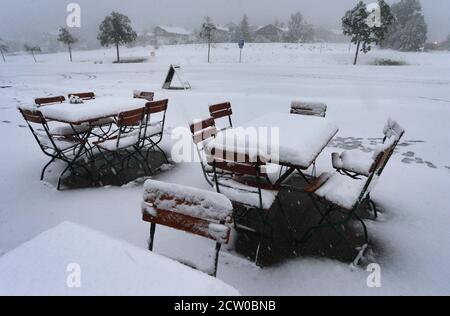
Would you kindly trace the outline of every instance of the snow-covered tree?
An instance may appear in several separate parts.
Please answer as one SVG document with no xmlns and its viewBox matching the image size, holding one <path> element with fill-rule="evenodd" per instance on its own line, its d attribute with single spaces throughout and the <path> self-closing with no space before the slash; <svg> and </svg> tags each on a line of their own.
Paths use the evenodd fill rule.
<svg viewBox="0 0 450 316">
<path fill-rule="evenodd" d="M 4 55 L 7 51 L 8 53 L 9 48 L 7 44 L 0 38 L 0 52 L 2 56 L 3 61 L 6 62 L 5 55 Z"/>
<path fill-rule="evenodd" d="M 58 40 L 68 46 L 69 52 L 70 60 L 72 63 L 72 45 L 78 41 L 78 39 L 71 34 L 68 30 L 67 28 L 61 28 L 58 36 Z"/>
<path fill-rule="evenodd" d="M 393 22 L 394 19 L 389 6 L 384 0 L 379 0 L 378 5 L 380 9 L 380 21 L 375 21 L 378 23 L 369 23 L 368 19 L 372 12 L 369 11 L 365 3 L 361 1 L 351 10 L 347 11 L 345 15 L 342 19 L 343 34 L 345 35 L 351 36 L 351 42 L 357 45 L 354 62 L 356 65 L 359 53 L 360 52 L 367 53 L 370 51 L 373 44 L 380 44 L 384 39 L 389 27 Z"/>
<path fill-rule="evenodd" d="M 450 34 L 449 34 L 446 40 L 442 43 L 441 42 L 441 47 L 446 48 L 444 49 L 450 50 Z"/>
<path fill-rule="evenodd" d="M 296 42 L 294 43 L 303 42 L 310 42 L 314 40 L 314 30 L 313 26 L 309 24 L 304 20 L 303 15 L 299 12 L 298 12 L 291 15 L 288 24 L 288 31 L 284 39 L 289 42 Z"/>
<path fill-rule="evenodd" d="M 383 43 L 384 46 L 398 50 L 405 51 L 418 51 L 423 47 L 427 39 L 427 34 L 428 28 L 422 13 L 422 8 L 419 0 L 401 0 L 401 1 L 392 5 L 392 11 L 395 17 L 395 21 L 390 28 L 386 39 Z"/>
<path fill-rule="evenodd" d="M 243 39 L 247 42 L 251 42 L 252 38 L 250 27 L 247 15 L 244 15 L 239 25 L 236 30 L 236 36 L 235 36 L 237 40 L 242 39 Z"/>
<path fill-rule="evenodd" d="M 117 57 L 117 62 L 120 62 L 119 46 L 122 45 L 131 43 L 135 41 L 137 37 L 137 34 L 132 28 L 130 19 L 126 16 L 117 12 L 113 12 L 109 17 L 108 15 L 100 25 L 99 29 L 100 31 L 97 38 L 100 42 L 102 46 L 107 46 L 113 45 L 116 47 Z"/>
<path fill-rule="evenodd" d="M 33 57 L 34 61 L 37 62 L 35 55 L 37 53 L 42 51 L 40 47 L 40 46 L 37 45 L 33 46 L 26 44 L 24 46 L 25 51 L 30 52 Z"/>
</svg>

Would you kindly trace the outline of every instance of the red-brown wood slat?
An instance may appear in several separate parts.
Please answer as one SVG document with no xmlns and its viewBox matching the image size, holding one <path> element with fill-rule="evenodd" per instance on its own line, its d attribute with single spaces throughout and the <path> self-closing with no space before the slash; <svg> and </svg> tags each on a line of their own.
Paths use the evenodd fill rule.
<svg viewBox="0 0 450 316">
<path fill-rule="evenodd" d="M 231 109 L 231 103 L 229 102 L 224 102 L 219 104 L 211 105 L 209 108 L 210 113 L 223 110 Z"/>
<path fill-rule="evenodd" d="M 42 113 L 38 111 L 34 111 L 24 110 L 20 109 L 20 111 L 26 120 L 33 123 L 37 123 L 40 124 L 45 123 L 45 119 L 42 114 Z"/>
<path fill-rule="evenodd" d="M 201 131 L 194 134 L 193 136 L 193 140 L 195 144 L 197 144 L 217 135 L 217 130 L 214 125 L 212 127 L 202 130 Z"/>
<path fill-rule="evenodd" d="M 94 92 L 84 92 L 82 93 L 72 93 L 68 95 L 69 99 L 70 99 L 71 96 L 75 96 L 79 97 L 79 98 L 84 100 L 95 99 L 95 95 Z"/>
<path fill-rule="evenodd" d="M 219 118 L 231 116 L 233 113 L 231 108 L 227 109 L 226 109 L 218 111 L 212 112 L 210 113 L 213 118 L 215 119 L 219 119 Z"/>
<path fill-rule="evenodd" d="M 37 98 L 35 100 L 35 104 L 40 105 L 40 106 L 50 104 L 57 103 L 61 103 L 65 101 L 66 100 L 64 96 L 57 96 L 53 97 Z"/>
<path fill-rule="evenodd" d="M 257 172 L 256 165 L 247 164 L 223 161 L 217 161 L 216 159 L 215 163 L 215 167 L 220 170 L 223 170 L 228 171 L 235 174 L 244 175 L 256 176 L 258 174 Z M 208 162 L 209 165 L 214 166 L 214 162 Z"/>
<path fill-rule="evenodd" d="M 209 224 L 214 223 L 214 222 L 209 221 L 170 211 L 161 209 L 156 209 L 157 216 L 153 216 L 148 213 L 144 211 L 143 214 L 143 221 L 150 222 L 161 225 L 170 227 L 179 230 L 184 231 L 196 235 L 202 236 L 215 241 L 219 242 L 223 242 L 223 240 L 217 240 L 215 236 L 211 235 L 209 231 Z M 228 243 L 230 235 L 230 229 L 228 226 L 225 243 Z"/>
<path fill-rule="evenodd" d="M 149 114 L 153 114 L 166 111 L 168 106 L 168 99 L 164 99 L 166 100 L 162 100 L 150 102 L 146 103 L 146 113 Z"/>
<path fill-rule="evenodd" d="M 190 125 L 191 133 L 197 133 L 204 129 L 215 126 L 215 122 L 213 118 L 211 117 L 202 121 L 197 122 Z"/>
<path fill-rule="evenodd" d="M 118 120 L 117 125 L 121 127 L 126 126 L 133 126 L 140 123 L 144 118 L 145 109 L 144 108 L 140 108 L 140 109 L 133 110 L 125 112 L 120 113 L 119 116 Z"/>
</svg>

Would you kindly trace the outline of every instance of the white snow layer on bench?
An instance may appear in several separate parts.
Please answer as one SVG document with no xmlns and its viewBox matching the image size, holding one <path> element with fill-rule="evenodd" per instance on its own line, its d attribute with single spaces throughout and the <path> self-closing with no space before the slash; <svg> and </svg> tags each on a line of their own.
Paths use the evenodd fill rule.
<svg viewBox="0 0 450 316">
<path fill-rule="evenodd" d="M 176 184 L 150 180 L 146 180 L 144 187 L 144 201 L 152 200 L 156 201 L 152 204 L 143 202 L 143 210 L 147 212 L 151 215 L 156 215 L 154 208 L 163 209 L 198 218 L 211 219 L 222 221 L 227 220 L 232 214 L 233 207 L 229 199 L 223 195 L 218 193 L 199 189 Z M 176 200 L 185 202 L 180 204 Z M 171 199 L 166 199 L 168 194 Z"/>
<path fill-rule="evenodd" d="M 0 295 L 136 295 L 160 296 L 164 295 L 183 296 L 208 296 L 239 295 L 238 291 L 220 280 L 213 278 L 202 272 L 190 268 L 173 260 L 126 243 L 90 229 L 74 224 L 65 222 L 60 224 L 56 227 L 47 231 L 0 257 Z M 72 287 L 77 284 L 75 279 L 68 276 L 75 276 L 79 266 L 80 270 L 80 287 Z"/>
</svg>

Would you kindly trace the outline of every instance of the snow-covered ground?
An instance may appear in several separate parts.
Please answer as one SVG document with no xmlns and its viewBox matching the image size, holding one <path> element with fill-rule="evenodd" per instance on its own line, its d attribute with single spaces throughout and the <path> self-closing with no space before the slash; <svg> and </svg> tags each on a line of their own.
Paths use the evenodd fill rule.
<svg viewBox="0 0 450 316">
<path fill-rule="evenodd" d="M 188 122 L 208 115 L 207 104 L 231 100 L 235 125 L 239 125 L 267 112 L 287 112 L 293 99 L 328 103 L 327 115 L 340 129 L 332 148 L 326 148 L 318 162 L 319 171 L 329 170 L 331 166 L 330 152 L 350 147 L 371 148 L 370 137 L 380 137 L 384 123 L 391 116 L 406 129 L 405 143 L 393 157 L 373 193 L 373 199 L 384 210 L 380 220 L 367 223 L 371 235 L 383 247 L 373 261 L 381 265 L 382 288 L 369 288 L 365 282 L 370 273 L 362 267 L 352 271 L 347 264 L 324 259 L 299 258 L 274 267 L 262 269 L 232 252 L 222 251 L 218 277 L 244 294 L 254 295 L 365 294 L 383 295 L 400 294 L 450 294 L 450 124 L 450 53 L 404 53 L 376 50 L 361 57 L 359 66 L 352 66 L 353 50 L 349 52 L 348 45 L 326 44 L 320 45 L 249 44 L 244 48 L 243 64 L 238 64 L 239 52 L 235 44 L 216 44 L 212 51 L 212 64 L 206 64 L 206 49 L 205 45 L 161 46 L 151 58 L 152 47 L 125 49 L 121 51 L 123 57 L 149 57 L 148 62 L 137 64 L 112 64 L 114 50 L 74 52 L 75 63 L 69 63 L 67 53 L 39 55 L 37 65 L 29 55 L 7 56 L 7 63 L 0 63 L 0 86 L 12 86 L 0 89 L 0 137 L 1 145 L 0 182 L 0 256 L 63 221 L 71 221 L 106 233 L 142 248 L 146 247 L 149 225 L 141 221 L 142 184 L 136 183 L 120 188 L 112 187 L 57 192 L 52 183 L 39 182 L 40 170 L 47 160 L 40 151 L 16 108 L 20 104 L 31 103 L 35 97 L 93 90 L 100 96 L 130 96 L 133 90 L 155 91 L 157 98 L 169 98 L 168 127 L 187 126 Z M 158 228 L 155 251 L 168 256 L 194 262 L 202 267 L 209 267 L 214 244 L 210 241 L 165 228 Z M 208 189 L 198 163 L 183 163 L 155 176 L 159 180 Z M 189 91 L 163 91 L 161 85 L 170 63 L 180 63 L 193 89 Z M 406 66 L 371 66 L 374 58 L 390 58 L 406 62 Z M 54 165 L 51 169 L 57 174 L 61 165 Z"/>
</svg>

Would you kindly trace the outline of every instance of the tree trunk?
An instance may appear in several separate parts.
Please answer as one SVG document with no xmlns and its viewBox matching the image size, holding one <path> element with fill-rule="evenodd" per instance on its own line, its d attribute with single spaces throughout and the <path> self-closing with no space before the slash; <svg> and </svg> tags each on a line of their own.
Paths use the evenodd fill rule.
<svg viewBox="0 0 450 316">
<path fill-rule="evenodd" d="M 36 64 L 37 62 L 37 61 L 35 57 L 34 51 L 31 51 L 33 58 L 35 62 Z"/>
<path fill-rule="evenodd" d="M 358 55 L 359 55 L 360 45 L 360 41 L 358 40 L 356 52 L 354 61 L 354 65 L 358 64 L 357 63 Z"/>
<path fill-rule="evenodd" d="M 3 50 L 1 48 L 0 51 L 4 62 L 6 62 L 6 61 Z"/>
<path fill-rule="evenodd" d="M 73 61 L 72 56 L 72 50 L 70 45 L 68 45 L 70 58 L 70 62 L 72 62 Z"/>
<path fill-rule="evenodd" d="M 117 63 L 121 62 L 120 61 L 119 46 L 120 45 L 116 44 L 117 58 Z"/>
</svg>

